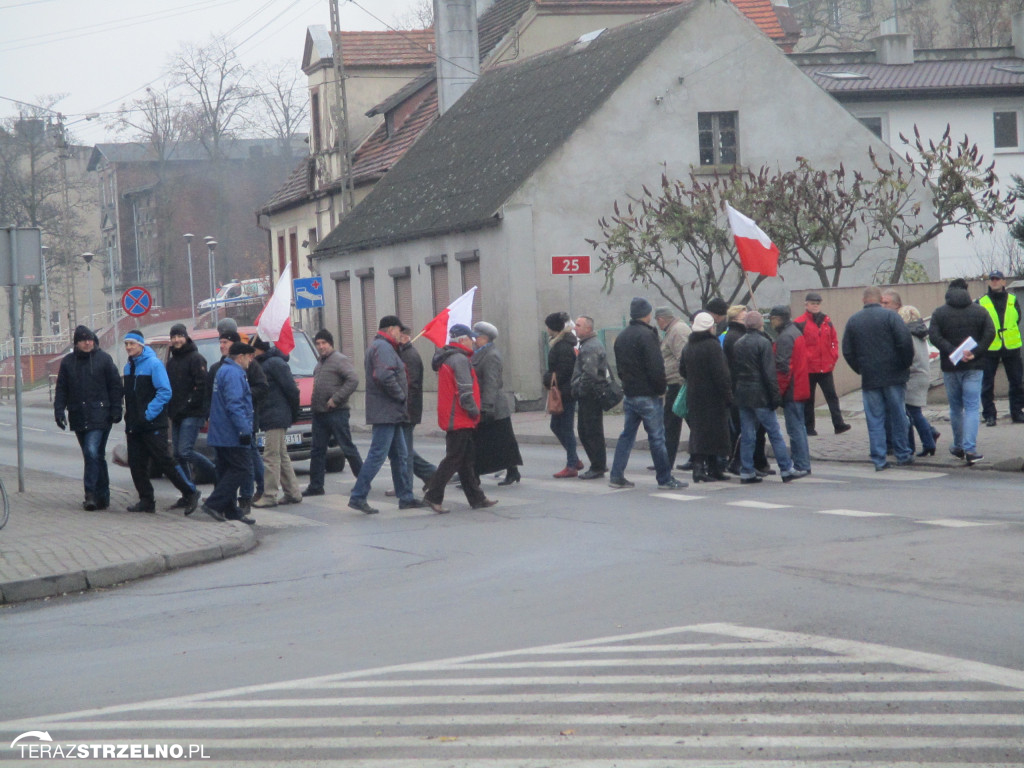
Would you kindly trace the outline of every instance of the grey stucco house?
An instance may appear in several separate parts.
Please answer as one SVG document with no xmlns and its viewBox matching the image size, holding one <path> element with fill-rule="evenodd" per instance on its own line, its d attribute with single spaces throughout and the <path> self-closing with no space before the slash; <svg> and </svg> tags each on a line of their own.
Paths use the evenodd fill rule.
<svg viewBox="0 0 1024 768">
<path fill-rule="evenodd" d="M 550 275 L 552 255 L 593 253 L 585 239 L 599 236 L 598 219 L 610 212 L 613 201 L 659 183 L 660 176 L 684 177 L 691 171 L 718 172 L 729 159 L 699 153 L 698 122 L 735 126 L 738 165 L 790 167 L 800 155 L 816 166 L 868 170 L 868 145 L 885 154 L 889 148 L 787 59 L 780 49 L 730 3 L 694 0 L 677 7 L 524 60 L 488 71 L 429 129 L 361 203 L 317 247 L 314 256 L 328 285 L 325 320 L 358 365 L 380 315 L 396 312 L 417 330 L 466 288 L 479 284 L 479 317 L 495 324 L 503 335 L 497 343 L 505 359 L 505 386 L 526 400 L 539 397 L 543 317 L 557 309 L 592 315 L 600 326 L 620 326 L 631 297 L 646 291 L 619 279 L 611 295 L 603 293 L 601 274 L 574 276 L 570 309 L 568 277 Z M 767 280 L 758 290 L 759 304 L 788 303 L 789 289 L 817 284 L 811 274 L 784 266 L 781 277 Z M 875 262 L 851 269 L 845 282 L 867 281 Z M 918 256 L 930 273 L 938 274 L 934 248 Z"/>
</svg>

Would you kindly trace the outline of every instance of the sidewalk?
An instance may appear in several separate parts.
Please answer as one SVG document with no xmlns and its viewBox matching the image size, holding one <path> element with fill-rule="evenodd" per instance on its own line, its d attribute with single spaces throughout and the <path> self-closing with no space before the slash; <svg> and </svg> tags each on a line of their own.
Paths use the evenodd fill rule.
<svg viewBox="0 0 1024 768">
<path fill-rule="evenodd" d="M 17 493 L 17 467 L 0 467 L 11 503 L 11 519 L 0 533 L 0 603 L 11 603 L 111 585 L 181 567 L 213 561 L 249 551 L 258 544 L 259 524 L 253 529 L 241 523 L 216 523 L 200 515 L 186 518 L 179 513 L 159 511 L 154 515 L 123 512 L 135 497 L 125 489 L 112 489 L 111 509 L 89 513 L 81 510 L 82 491 L 78 481 L 26 468 L 26 494 Z M 926 415 L 941 435 L 935 457 L 916 458 L 915 467 L 946 472 L 973 472 L 987 470 L 1020 472 L 1024 466 L 1024 425 L 1011 424 L 1005 399 L 996 403 L 1002 416 L 996 428 L 980 427 L 978 446 L 986 461 L 971 468 L 948 454 L 951 434 L 947 409 L 940 404 L 926 408 Z M 826 407 L 818 408 L 818 437 L 809 438 L 812 461 L 869 463 L 867 431 L 859 391 L 840 398 L 851 430 L 840 436 L 833 435 Z M 518 441 L 524 444 L 558 445 L 548 426 L 549 417 L 541 412 L 521 412 L 512 416 Z M 605 435 L 612 449 L 624 422 L 621 414 L 612 413 L 605 416 Z M 25 408 L 50 408 L 47 388 L 25 393 Z M 416 430 L 419 438 L 443 439 L 443 434 L 430 419 Z M 369 434 L 361 411 L 353 410 L 351 421 L 357 439 Z M 549 467 L 527 466 L 527 476 L 546 473 Z M 633 456 L 647 452 L 646 440 L 638 439 Z M 687 434 L 684 424 L 681 458 L 685 450 Z M 111 445 L 120 437 L 114 432 Z"/>
</svg>

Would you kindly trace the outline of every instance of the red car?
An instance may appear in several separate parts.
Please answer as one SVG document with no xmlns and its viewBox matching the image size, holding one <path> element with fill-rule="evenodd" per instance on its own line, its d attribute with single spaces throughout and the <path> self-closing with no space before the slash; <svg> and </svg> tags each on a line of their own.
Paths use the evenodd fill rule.
<svg viewBox="0 0 1024 768">
<path fill-rule="evenodd" d="M 290 458 L 294 462 L 310 459 L 312 440 L 312 422 L 311 399 L 313 384 L 313 373 L 317 360 L 317 353 L 308 336 L 302 330 L 294 330 L 295 349 L 289 354 L 289 366 L 300 391 L 300 416 L 298 421 L 287 430 L 285 440 Z M 196 329 L 188 334 L 210 367 L 220 360 L 219 335 L 216 329 Z M 344 466 L 344 456 L 332 437 L 329 444 L 326 467 L 329 472 L 340 471 Z M 161 359 L 166 362 L 169 355 L 170 343 L 169 336 L 154 336 L 146 341 Z M 125 442 L 120 442 L 113 449 L 113 461 L 118 465 L 127 466 L 127 451 Z M 213 460 L 214 451 L 206 445 L 206 431 L 205 426 L 196 441 L 196 449 Z M 256 335 L 256 327 L 243 325 L 238 331 L 243 340 L 249 340 Z M 196 478 L 199 483 L 212 483 L 215 478 L 201 476 Z M 263 447 L 263 435 L 260 431 L 257 435 L 258 446 Z"/>
</svg>

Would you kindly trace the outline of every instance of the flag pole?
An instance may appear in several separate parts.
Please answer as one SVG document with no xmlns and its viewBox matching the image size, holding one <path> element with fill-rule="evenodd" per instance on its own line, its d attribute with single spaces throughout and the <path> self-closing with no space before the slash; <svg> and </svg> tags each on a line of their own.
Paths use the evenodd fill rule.
<svg viewBox="0 0 1024 768">
<path fill-rule="evenodd" d="M 750 294 L 750 302 L 752 306 L 755 311 L 759 311 L 759 310 L 754 299 L 754 291 L 750 282 L 748 274 L 746 270 L 743 270 L 744 278 Z"/>
</svg>

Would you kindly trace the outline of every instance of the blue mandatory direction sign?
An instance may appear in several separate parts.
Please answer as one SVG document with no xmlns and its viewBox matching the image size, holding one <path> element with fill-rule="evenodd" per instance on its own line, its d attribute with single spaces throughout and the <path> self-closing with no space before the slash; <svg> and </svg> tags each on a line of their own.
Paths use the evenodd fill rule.
<svg viewBox="0 0 1024 768">
<path fill-rule="evenodd" d="M 296 309 L 301 309 L 316 308 L 324 306 L 324 301 L 323 282 L 321 277 L 312 277 L 310 278 L 299 278 L 293 280 L 293 288 L 295 296 L 295 305 Z"/>
<path fill-rule="evenodd" d="M 126 313 L 131 316 L 142 316 L 149 312 L 152 307 L 152 297 L 148 290 L 142 287 L 136 286 L 127 289 L 122 296 L 121 304 Z"/>
</svg>

